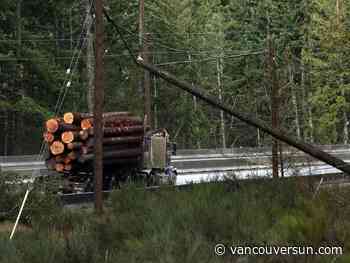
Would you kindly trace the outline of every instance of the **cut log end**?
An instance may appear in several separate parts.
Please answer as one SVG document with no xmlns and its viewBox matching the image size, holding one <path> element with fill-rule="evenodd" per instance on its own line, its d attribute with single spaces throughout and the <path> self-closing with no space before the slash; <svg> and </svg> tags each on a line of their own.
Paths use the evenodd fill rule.
<svg viewBox="0 0 350 263">
<path fill-rule="evenodd" d="M 70 150 L 74 150 L 79 149 L 83 146 L 83 143 L 79 142 L 72 142 L 67 144 L 67 148 Z"/>
<path fill-rule="evenodd" d="M 92 124 L 91 119 L 85 119 L 81 121 L 81 128 L 84 130 L 86 130 L 92 127 Z"/>
<path fill-rule="evenodd" d="M 65 167 L 65 165 L 61 163 L 57 163 L 55 166 L 55 170 L 58 172 L 63 172 Z"/>
<path fill-rule="evenodd" d="M 47 131 L 51 133 L 55 133 L 59 128 L 59 123 L 57 119 L 48 119 L 50 120 L 46 121 L 46 127 Z"/>
<path fill-rule="evenodd" d="M 68 164 L 71 163 L 72 160 L 68 157 L 68 156 L 64 158 L 64 164 Z"/>
<path fill-rule="evenodd" d="M 45 142 L 50 143 L 52 143 L 54 140 L 55 139 L 53 134 L 49 132 L 44 132 L 43 137 Z"/>
<path fill-rule="evenodd" d="M 64 166 L 64 170 L 67 171 L 71 171 L 72 169 L 72 164 L 65 164 Z"/>
<path fill-rule="evenodd" d="M 74 114 L 71 112 L 67 112 L 69 113 L 65 113 L 63 119 L 65 123 L 69 124 L 73 124 L 75 120 L 74 118 Z"/>
<path fill-rule="evenodd" d="M 76 152 L 73 151 L 71 152 L 66 156 L 71 160 L 76 160 L 78 158 L 78 154 Z"/>
<path fill-rule="evenodd" d="M 61 138 L 62 142 L 67 143 L 65 144 L 72 143 L 74 140 L 74 133 L 71 131 L 66 131 L 68 132 L 63 132 L 61 136 Z"/>
<path fill-rule="evenodd" d="M 65 148 L 64 144 L 62 142 L 58 141 L 54 141 L 50 147 L 50 150 L 53 155 L 58 155 L 63 153 Z"/>
<path fill-rule="evenodd" d="M 89 132 L 87 130 L 83 130 L 79 132 L 79 136 L 82 141 L 83 139 L 83 141 L 88 139 L 89 135 Z"/>
</svg>

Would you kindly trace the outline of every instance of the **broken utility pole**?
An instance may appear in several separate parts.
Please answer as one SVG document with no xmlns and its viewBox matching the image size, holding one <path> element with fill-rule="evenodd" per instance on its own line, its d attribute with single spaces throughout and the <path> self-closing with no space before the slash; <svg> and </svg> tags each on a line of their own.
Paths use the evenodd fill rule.
<svg viewBox="0 0 350 263">
<path fill-rule="evenodd" d="M 149 49 L 150 43 L 150 35 L 145 32 L 144 13 L 145 5 L 144 0 L 139 0 L 139 41 L 140 51 L 139 55 L 146 63 L 150 63 Z M 145 125 L 151 127 L 152 123 L 151 104 L 151 79 L 150 72 L 145 71 L 140 81 L 143 93 L 144 93 L 144 113 L 146 122 Z"/>
<path fill-rule="evenodd" d="M 103 179 L 103 122 L 102 124 L 103 116 L 104 92 L 104 75 L 103 70 L 104 40 L 103 17 L 103 0 L 95 0 L 95 28 L 96 32 L 95 45 L 95 81 L 94 104 L 94 123 L 93 130 L 95 139 L 94 152 L 95 156 L 94 163 L 94 169 L 95 205 L 95 209 L 97 214 L 101 215 L 103 211 L 102 189 Z"/>
<path fill-rule="evenodd" d="M 193 86 L 189 83 L 178 79 L 173 75 L 167 71 L 161 70 L 153 65 L 146 63 L 142 60 L 137 60 L 136 63 L 143 68 L 149 71 L 153 74 L 163 79 L 169 83 L 201 99 L 214 107 L 222 110 L 226 113 L 237 118 L 242 121 L 250 125 L 260 129 L 264 132 L 283 142 L 300 150 L 310 155 L 315 158 L 324 162 L 344 172 L 348 177 L 350 174 L 350 165 L 342 160 L 331 155 L 311 145 L 287 135 L 282 131 L 276 129 L 272 129 L 266 125 L 261 121 L 245 115 L 234 110 L 220 102 L 215 98 L 207 94 L 203 89 Z"/>
<path fill-rule="evenodd" d="M 279 86 L 277 78 L 275 55 L 275 49 L 273 40 L 270 34 L 268 37 L 268 70 L 271 87 L 271 111 L 272 129 L 279 130 L 279 118 L 278 114 L 279 108 L 279 103 L 278 92 Z M 279 142 L 274 137 L 272 140 L 272 174 L 273 178 L 279 178 L 278 171 L 278 146 Z"/>
<path fill-rule="evenodd" d="M 144 59 L 135 59 L 119 28 L 105 11 L 105 15 L 108 21 L 116 28 L 124 43 L 133 61 L 139 66 L 148 71 L 156 76 L 161 78 L 171 84 L 206 102 L 210 105 L 223 111 L 231 116 L 235 117 L 253 127 L 260 129 L 264 132 L 281 141 L 300 150 L 301 151 L 344 172 L 346 176 L 350 176 L 350 164 L 321 150 L 314 146 L 286 135 L 281 129 L 277 130 L 271 128 L 261 121 L 252 117 L 249 117 L 239 112 L 235 111 L 231 108 L 220 102 L 215 98 L 207 94 L 203 89 L 196 87 L 185 81 L 180 80 L 170 73 L 166 71 L 162 70 L 151 64 L 145 63 Z"/>
</svg>

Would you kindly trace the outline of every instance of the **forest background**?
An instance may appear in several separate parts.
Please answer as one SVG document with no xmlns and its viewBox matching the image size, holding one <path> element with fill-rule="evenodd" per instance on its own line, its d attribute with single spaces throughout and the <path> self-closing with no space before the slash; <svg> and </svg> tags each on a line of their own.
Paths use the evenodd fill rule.
<svg viewBox="0 0 350 263">
<path fill-rule="evenodd" d="M 246 1 L 210 0 L 155 0 L 145 2 L 145 38 L 149 39 L 151 61 L 160 67 L 173 73 L 179 78 L 202 86 L 212 95 L 217 97 L 237 110 L 271 123 L 271 85 L 268 60 L 268 37 L 272 37 L 276 51 L 275 63 L 279 90 L 281 127 L 299 139 L 318 144 L 349 144 L 350 41 L 350 4 L 342 0 L 300 0 L 290 1 L 274 0 Z M 0 17 L 0 155 L 31 154 L 39 152 L 41 141 L 43 123 L 46 118 L 67 111 L 88 111 L 92 109 L 94 31 L 90 0 L 69 1 L 39 0 L 1 0 Z M 190 96 L 172 88 L 162 80 L 152 77 L 152 107 L 154 127 L 166 127 L 180 148 L 209 148 L 271 145 L 271 138 L 257 130 L 225 115 Z M 143 72 L 135 66 L 114 29 L 106 22 L 106 44 L 105 59 L 106 85 L 105 111 L 130 111 L 143 115 L 143 91 L 140 82 Z M 136 56 L 141 45 L 138 30 L 138 1 L 110 0 L 105 2 L 107 10 L 123 30 L 125 37 Z"/>
</svg>

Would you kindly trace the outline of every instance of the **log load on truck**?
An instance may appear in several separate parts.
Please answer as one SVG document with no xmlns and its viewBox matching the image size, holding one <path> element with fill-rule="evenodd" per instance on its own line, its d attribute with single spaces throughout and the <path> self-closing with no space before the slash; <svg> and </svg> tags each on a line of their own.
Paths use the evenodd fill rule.
<svg viewBox="0 0 350 263">
<path fill-rule="evenodd" d="M 176 170 L 170 166 L 170 160 L 171 152 L 174 153 L 175 147 L 171 147 L 168 132 L 164 129 L 160 129 L 152 131 L 145 125 L 142 119 L 128 112 L 109 112 L 103 114 L 103 164 L 104 168 L 103 183 L 104 190 L 108 190 L 127 181 L 141 181 L 148 185 L 157 185 L 161 183 L 175 183 L 176 177 Z M 94 134 L 94 118 L 92 114 L 88 113 L 79 113 L 67 112 L 62 117 L 52 118 L 46 121 L 45 126 L 46 130 L 43 135 L 45 141 L 48 147 L 48 154 L 45 162 L 48 169 L 64 176 L 67 186 L 64 191 L 74 191 L 74 185 L 79 185 L 79 189 L 90 192 L 93 188 Z"/>
</svg>

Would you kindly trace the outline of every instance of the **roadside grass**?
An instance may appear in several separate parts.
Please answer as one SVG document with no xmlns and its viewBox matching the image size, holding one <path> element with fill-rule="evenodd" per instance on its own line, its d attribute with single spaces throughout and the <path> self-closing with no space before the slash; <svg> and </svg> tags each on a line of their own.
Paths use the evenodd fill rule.
<svg viewBox="0 0 350 263">
<path fill-rule="evenodd" d="M 350 262 L 350 203 L 347 198 L 350 193 L 349 188 L 340 188 L 322 189 L 315 197 L 312 188 L 305 186 L 297 179 L 290 179 L 282 181 L 264 180 L 235 184 L 229 182 L 197 185 L 193 185 L 191 189 L 182 190 L 166 188 L 152 192 L 141 190 L 133 186 L 114 192 L 106 204 L 104 214 L 100 219 L 88 210 L 68 210 L 59 206 L 54 197 L 46 196 L 34 197 L 27 210 L 28 218 L 24 223 L 31 227 L 31 231 L 19 231 L 12 242 L 8 240 L 8 233 L 0 233 L 0 262 L 112 262 L 297 262 Z M 255 246 L 342 246 L 345 253 L 341 256 L 295 256 L 235 257 L 228 253 L 221 257 L 215 255 L 214 247 L 217 243 L 242 246 L 246 245 Z"/>
</svg>

